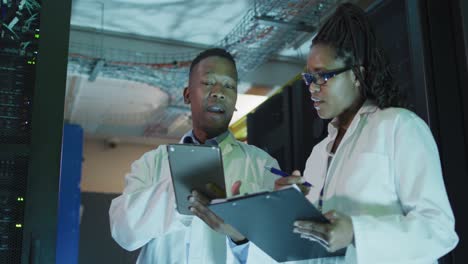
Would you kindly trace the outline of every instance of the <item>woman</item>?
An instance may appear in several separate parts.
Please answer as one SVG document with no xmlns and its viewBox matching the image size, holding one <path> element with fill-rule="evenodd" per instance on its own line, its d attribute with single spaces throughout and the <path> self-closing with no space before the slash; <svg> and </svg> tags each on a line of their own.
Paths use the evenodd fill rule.
<svg viewBox="0 0 468 264">
<path fill-rule="evenodd" d="M 340 6 L 321 28 L 313 41 L 307 62 L 307 72 L 302 75 L 309 89 L 314 107 L 321 119 L 331 119 L 328 137 L 315 146 L 306 164 L 304 179 L 314 185 L 307 196 L 330 220 L 329 225 L 308 221 L 295 221 L 293 231 L 308 241 L 323 240 L 327 242 L 329 252 L 346 248 L 346 256 L 306 261 L 311 263 L 436 263 L 439 258 L 454 248 L 458 241 L 454 228 L 454 218 L 445 190 L 437 147 L 428 126 L 415 114 L 403 108 L 404 103 L 394 82 L 389 66 L 377 44 L 373 31 L 365 14 L 360 8 L 348 3 Z M 292 176 L 276 181 L 277 186 L 303 181 L 300 177 Z"/>
</svg>

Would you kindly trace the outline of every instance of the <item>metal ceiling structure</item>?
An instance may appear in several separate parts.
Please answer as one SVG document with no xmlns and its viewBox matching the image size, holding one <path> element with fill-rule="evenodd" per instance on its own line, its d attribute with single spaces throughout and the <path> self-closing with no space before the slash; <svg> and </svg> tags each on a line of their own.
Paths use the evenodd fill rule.
<svg viewBox="0 0 468 264">
<path fill-rule="evenodd" d="M 103 134 L 111 136 L 126 134 L 130 136 L 151 137 L 178 137 L 192 127 L 189 106 L 183 103 L 181 91 L 188 81 L 188 72 L 191 61 L 198 53 L 197 49 L 184 49 L 180 52 L 172 52 L 178 49 L 155 49 L 156 52 L 143 51 L 125 47 L 104 45 L 102 38 L 88 41 L 77 38 L 70 40 L 68 71 L 69 77 L 80 81 L 68 82 L 67 95 L 68 108 L 66 108 L 65 117 L 68 121 L 81 124 L 88 134 Z M 236 60 L 240 80 L 286 48 L 291 47 L 296 48 L 310 39 L 322 20 L 329 15 L 342 0 L 257 0 L 246 6 L 246 11 L 239 21 L 227 35 L 217 42 L 203 46 L 223 47 L 232 53 Z M 112 84 L 113 80 L 120 80 L 128 84 L 129 90 L 137 86 L 129 83 L 138 83 L 151 86 L 167 94 L 168 100 L 152 108 L 143 109 L 137 103 L 127 102 L 117 106 L 113 103 L 106 102 L 98 103 L 96 98 L 90 99 L 89 94 L 100 89 L 110 91 L 104 86 Z M 98 75 L 101 85 L 92 85 Z M 239 88 L 239 93 L 244 93 L 248 87 Z M 101 17 L 101 31 L 104 32 L 104 23 Z M 111 100 L 106 95 L 100 100 Z M 132 96 L 130 92 L 126 92 L 127 96 Z M 124 120 L 119 124 L 118 120 Z M 88 97 L 82 95 L 87 93 Z"/>
<path fill-rule="evenodd" d="M 303 36 L 311 36 L 323 17 L 342 1 L 338 0 L 323 0 L 315 1 L 293 0 L 286 1 L 280 0 L 257 0 L 244 16 L 239 24 L 225 37 L 220 41 L 211 46 L 216 47 L 222 47 L 230 51 L 234 56 L 237 63 L 240 79 L 247 73 L 254 70 L 269 58 L 288 46 L 297 45 L 297 41 L 304 40 Z M 180 90 L 186 85 L 188 78 L 188 68 L 196 53 L 190 52 L 165 54 L 157 53 L 144 53 L 127 50 L 105 48 L 100 45 L 94 45 L 78 43 L 70 43 L 69 66 L 68 73 L 75 74 L 89 75 L 91 80 L 98 74 L 107 77 L 135 81 L 150 84 L 161 89 L 171 95 L 171 106 L 187 108 L 180 97 Z"/>
</svg>

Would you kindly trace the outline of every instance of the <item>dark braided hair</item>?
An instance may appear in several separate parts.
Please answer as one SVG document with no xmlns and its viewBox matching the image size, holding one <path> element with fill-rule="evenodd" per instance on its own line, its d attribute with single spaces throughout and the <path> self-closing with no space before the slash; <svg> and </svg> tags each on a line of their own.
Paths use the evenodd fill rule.
<svg viewBox="0 0 468 264">
<path fill-rule="evenodd" d="M 379 108 L 383 109 L 389 107 L 408 107 L 394 79 L 392 70 L 388 61 L 377 42 L 374 31 L 364 11 L 360 8 L 350 3 L 344 3 L 339 6 L 334 13 L 325 22 L 312 42 L 312 46 L 316 44 L 323 44 L 328 45 L 335 49 L 337 58 L 343 59 L 347 66 L 353 66 L 353 72 L 357 77 L 361 85 L 361 93 L 363 98 L 373 100 Z M 360 66 L 364 66 L 364 71 L 360 71 Z"/>
</svg>

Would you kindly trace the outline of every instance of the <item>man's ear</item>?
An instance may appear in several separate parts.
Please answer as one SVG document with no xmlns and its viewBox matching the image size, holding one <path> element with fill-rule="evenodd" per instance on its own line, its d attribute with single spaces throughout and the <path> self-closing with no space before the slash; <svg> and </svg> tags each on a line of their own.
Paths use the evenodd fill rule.
<svg viewBox="0 0 468 264">
<path fill-rule="evenodd" d="M 190 91 L 189 87 L 185 87 L 183 91 L 184 103 L 186 104 L 190 104 Z"/>
</svg>

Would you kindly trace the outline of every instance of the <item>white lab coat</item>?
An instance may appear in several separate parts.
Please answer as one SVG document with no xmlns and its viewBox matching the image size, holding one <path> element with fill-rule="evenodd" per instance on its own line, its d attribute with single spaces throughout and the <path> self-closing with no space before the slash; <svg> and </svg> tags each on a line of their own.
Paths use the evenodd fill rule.
<svg viewBox="0 0 468 264">
<path fill-rule="evenodd" d="M 171 263 L 184 264 L 210 264 L 231 263 L 235 262 L 230 250 L 226 249 L 226 237 L 214 231 L 201 220 L 196 217 L 180 215 L 175 209 L 175 200 L 165 145 L 146 153 L 138 160 L 133 163 L 131 171 L 126 177 L 126 184 L 123 194 L 113 200 L 109 211 L 112 236 L 119 245 L 130 251 L 142 248 L 137 263 L 143 264 L 167 264 Z M 276 176 L 265 170 L 264 166 L 278 167 L 278 163 L 266 153 L 255 147 L 236 141 L 230 133 L 219 145 L 222 151 L 226 186 L 231 186 L 237 180 L 242 180 L 241 193 L 251 193 L 263 190 L 272 190 Z"/>
<path fill-rule="evenodd" d="M 290 263 L 407 264 L 425 264 L 436 263 L 437 259 L 452 250 L 459 241 L 454 229 L 454 217 L 449 203 L 444 185 L 438 151 L 430 130 L 420 118 L 408 110 L 397 108 L 379 109 L 371 103 L 367 101 L 355 117 L 329 165 L 327 160 L 337 132 L 332 122 L 329 126 L 329 136 L 315 147 L 307 161 L 304 176 L 313 186 L 307 198 L 317 206 L 321 188 L 325 183 L 323 211 L 336 210 L 351 216 L 353 225 L 355 243 L 347 247 L 346 257 L 289 262 Z M 257 249 L 251 247 L 247 263 L 276 263 Z"/>
</svg>

